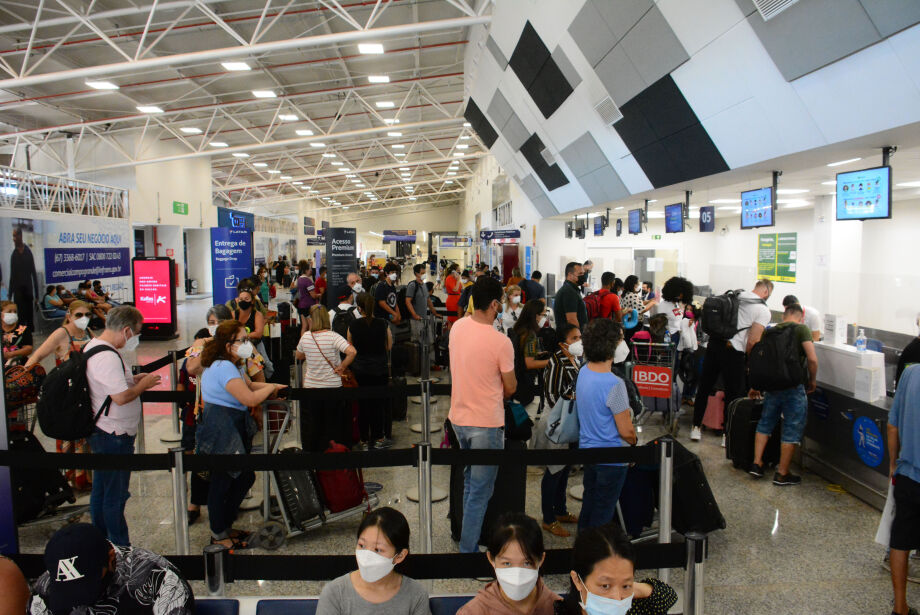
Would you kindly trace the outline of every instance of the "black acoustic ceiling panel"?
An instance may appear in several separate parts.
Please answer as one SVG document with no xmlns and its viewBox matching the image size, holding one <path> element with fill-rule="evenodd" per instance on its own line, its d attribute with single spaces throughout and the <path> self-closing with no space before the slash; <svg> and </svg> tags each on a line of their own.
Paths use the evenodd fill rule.
<svg viewBox="0 0 920 615">
<path fill-rule="evenodd" d="M 551 191 L 569 183 L 569 181 L 561 169 L 558 164 L 548 165 L 540 152 L 544 149 L 544 145 L 537 134 L 533 134 L 522 146 L 520 150 L 535 172 L 550 192 Z"/>
<path fill-rule="evenodd" d="M 509 61 L 509 65 L 527 89 L 536 78 L 540 70 L 552 54 L 528 20 L 525 25 L 522 33 Z"/>
<path fill-rule="evenodd" d="M 483 143 L 490 149 L 498 138 L 498 134 L 481 110 L 476 104 L 472 98 L 470 98 L 464 114 L 465 119 L 469 122 Z"/>
<path fill-rule="evenodd" d="M 563 103 L 572 93 L 573 89 L 555 61 L 549 57 L 527 90 L 545 118 L 548 119 Z"/>
<path fill-rule="evenodd" d="M 613 125 L 653 185 L 657 188 L 729 170 L 725 161 L 673 79 L 668 75 L 651 85 L 621 107 L 623 118 Z"/>
</svg>

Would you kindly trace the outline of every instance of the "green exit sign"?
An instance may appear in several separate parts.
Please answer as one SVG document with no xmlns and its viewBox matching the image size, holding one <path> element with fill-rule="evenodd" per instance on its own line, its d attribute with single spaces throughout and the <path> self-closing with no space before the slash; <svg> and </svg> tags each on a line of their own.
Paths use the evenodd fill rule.
<svg viewBox="0 0 920 615">
<path fill-rule="evenodd" d="M 188 215 L 188 203 L 181 202 L 177 201 L 173 201 L 173 210 L 174 214 L 184 215 Z"/>
<path fill-rule="evenodd" d="M 661 239 L 661 235 L 656 235 L 658 234 L 652 236 L 654 240 L 659 240 Z"/>
</svg>

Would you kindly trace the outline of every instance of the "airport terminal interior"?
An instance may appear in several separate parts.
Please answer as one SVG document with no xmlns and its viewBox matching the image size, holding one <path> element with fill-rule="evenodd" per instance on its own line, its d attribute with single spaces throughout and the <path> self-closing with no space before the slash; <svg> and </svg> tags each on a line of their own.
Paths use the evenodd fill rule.
<svg viewBox="0 0 920 615">
<path fill-rule="evenodd" d="M 6 419 L 0 433 L 0 546 L 34 582 L 48 540 L 61 528 L 97 521 L 89 501 L 101 488 L 90 470 L 17 467 L 17 450 L 104 457 L 83 441 L 74 444 L 46 434 L 47 382 L 82 336 L 110 335 L 127 369 L 161 376 L 136 402 L 134 453 L 162 459 L 177 446 L 203 457 L 194 440 L 214 402 L 189 393 L 186 350 L 222 334 L 213 307 L 223 305 L 254 346 L 254 358 L 228 351 L 278 390 L 262 412 L 251 455 L 274 455 L 289 447 L 323 454 L 332 433 L 347 458 L 368 461 L 361 471 L 258 470 L 232 526 L 251 533 L 248 545 L 215 530 L 208 507 L 191 505 L 200 472 L 131 471 L 124 514 L 132 546 L 166 556 L 199 556 L 214 542 L 233 543 L 235 556 L 354 556 L 357 528 L 370 509 L 394 508 L 409 522 L 409 556 L 462 553 L 465 467 L 424 461 L 427 451 L 481 449 L 456 435 L 497 426 L 462 423 L 482 408 L 505 406 L 504 449 L 481 541 L 500 513 L 524 513 L 535 520 L 555 565 L 543 581 L 560 596 L 570 591 L 570 552 L 585 518 L 582 502 L 615 493 L 602 515 L 627 531 L 640 560 L 634 579 L 661 578 L 677 592 L 665 610 L 644 607 L 637 592 L 631 613 L 897 613 L 899 554 L 907 551 L 906 604 L 920 609 L 920 532 L 904 530 L 905 510 L 894 505 L 891 471 L 920 478 L 916 385 L 905 386 L 920 358 L 920 276 L 914 251 L 920 226 L 920 1 L 878 0 L 0 0 L 0 293 Z M 317 560 L 290 560 L 286 577 L 220 582 L 190 575 L 199 613 L 307 613 L 309 601 L 270 610 L 272 600 L 318 597 L 328 583 Z M 564 523 L 545 514 L 550 466 L 527 461 L 525 450 L 624 447 L 653 449 L 656 464 L 630 463 L 623 482 L 600 483 L 602 473 L 624 470 L 592 459 L 571 463 L 554 514 L 572 513 Z M 495 580 L 438 559 L 446 577 L 419 581 L 430 596 L 463 597 L 431 612 L 447 614 Z M 352 326 L 367 305 L 388 324 L 381 376 L 368 377 Z M 608 345 L 614 375 L 599 441 L 580 391 Z M 579 375 L 577 399 L 546 401 L 556 354 Z M 46 482 L 51 474 L 71 496 L 24 514 L 24 485 Z M 326 311 L 346 322 L 340 346 L 315 344 Z M 581 422 L 571 440 L 550 441 L 551 422 L 570 407 Z M 296 485 L 313 485 L 322 510 L 301 525 Z M 331 503 L 338 481 L 364 483 L 363 493 L 342 510 Z M 144 317 L 138 346 L 119 324 L 127 304 Z M 500 582 L 500 613 L 552 613 L 524 608 Z M 339 387 L 336 366 L 354 356 L 357 387 Z M 673 565 L 658 567 L 657 544 L 687 545 Z M 371 460 L 411 449 L 415 465 L 374 466 Z M 795 358 L 761 367 L 782 335 Z M 502 334 L 471 346 L 473 322 Z M 389 388 L 377 397 L 359 395 L 366 383 Z M 339 391 L 333 402 L 314 395 L 329 385 Z M 218 598 L 231 599 L 232 611 L 216 611 Z M 779 423 L 761 432 L 769 408 Z M 760 465 L 754 448 L 769 433 Z"/>
</svg>

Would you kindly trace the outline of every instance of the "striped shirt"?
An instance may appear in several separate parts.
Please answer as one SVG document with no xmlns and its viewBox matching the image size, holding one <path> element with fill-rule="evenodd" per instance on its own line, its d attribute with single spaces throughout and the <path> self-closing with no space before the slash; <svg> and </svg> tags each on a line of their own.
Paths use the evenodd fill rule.
<svg viewBox="0 0 920 615">
<path fill-rule="evenodd" d="M 335 332 L 327 330 L 305 333 L 298 344 L 296 350 L 305 354 L 303 388 L 334 388 L 341 387 L 342 383 L 341 377 L 335 373 L 332 366 L 337 367 L 341 364 L 340 352 L 345 352 L 349 345 L 346 339 Z"/>
<path fill-rule="evenodd" d="M 560 348 L 551 357 L 544 371 L 544 392 L 547 406 L 552 408 L 560 397 L 564 394 L 570 398 L 574 395 L 579 366 L 575 365 Z"/>
</svg>

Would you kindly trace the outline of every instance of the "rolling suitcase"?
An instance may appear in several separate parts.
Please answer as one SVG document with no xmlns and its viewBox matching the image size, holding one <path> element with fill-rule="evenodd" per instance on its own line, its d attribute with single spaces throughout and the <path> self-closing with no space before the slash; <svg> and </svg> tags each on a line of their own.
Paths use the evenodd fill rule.
<svg viewBox="0 0 920 615">
<path fill-rule="evenodd" d="M 15 522 L 19 524 L 53 513 L 56 508 L 66 503 L 76 503 L 75 496 L 63 473 L 55 469 L 30 469 L 29 468 L 10 468 L 10 476 Z M 44 448 L 30 431 L 17 431 L 9 435 L 9 451 L 14 452 L 45 453 Z"/>
<path fill-rule="evenodd" d="M 292 526 L 302 531 L 306 522 L 318 516 L 325 522 L 324 509 L 317 482 L 313 472 L 309 470 L 275 470 L 274 475 L 285 510 Z M 281 449 L 280 454 L 302 454 L 302 449 L 295 447 Z"/>
<path fill-rule="evenodd" d="M 724 391 L 717 391 L 708 397 L 706 408 L 702 423 L 705 427 L 719 431 L 723 431 L 725 426 L 725 416 Z"/>
<path fill-rule="evenodd" d="M 398 395 L 390 399 L 391 409 L 391 419 L 395 421 L 402 421 L 406 419 L 408 407 L 408 398 L 404 395 Z M 393 376 L 390 383 L 395 387 L 407 387 L 406 376 Z"/>
<path fill-rule="evenodd" d="M 674 480 L 672 488 L 672 527 L 679 533 L 697 532 L 706 533 L 719 529 L 725 529 L 726 521 L 719 508 L 705 474 L 699 457 L 689 451 L 680 442 L 674 441 Z"/>
<path fill-rule="evenodd" d="M 732 401 L 727 407 L 725 421 L 726 445 L 726 457 L 731 460 L 734 467 L 747 471 L 753 462 L 754 458 L 754 443 L 756 428 L 762 414 L 763 404 L 762 400 L 754 400 L 747 398 L 739 398 Z M 763 456 L 764 465 L 775 465 L 779 462 L 780 450 L 780 438 L 781 422 L 778 422 L 767 443 Z"/>
<path fill-rule="evenodd" d="M 360 469 L 341 469 L 317 471 L 317 477 L 321 486 L 326 507 L 333 513 L 344 511 L 360 505 L 367 500 L 368 496 L 364 486 L 363 476 Z M 325 452 L 329 454 L 349 452 L 348 448 L 333 441 Z"/>
</svg>

